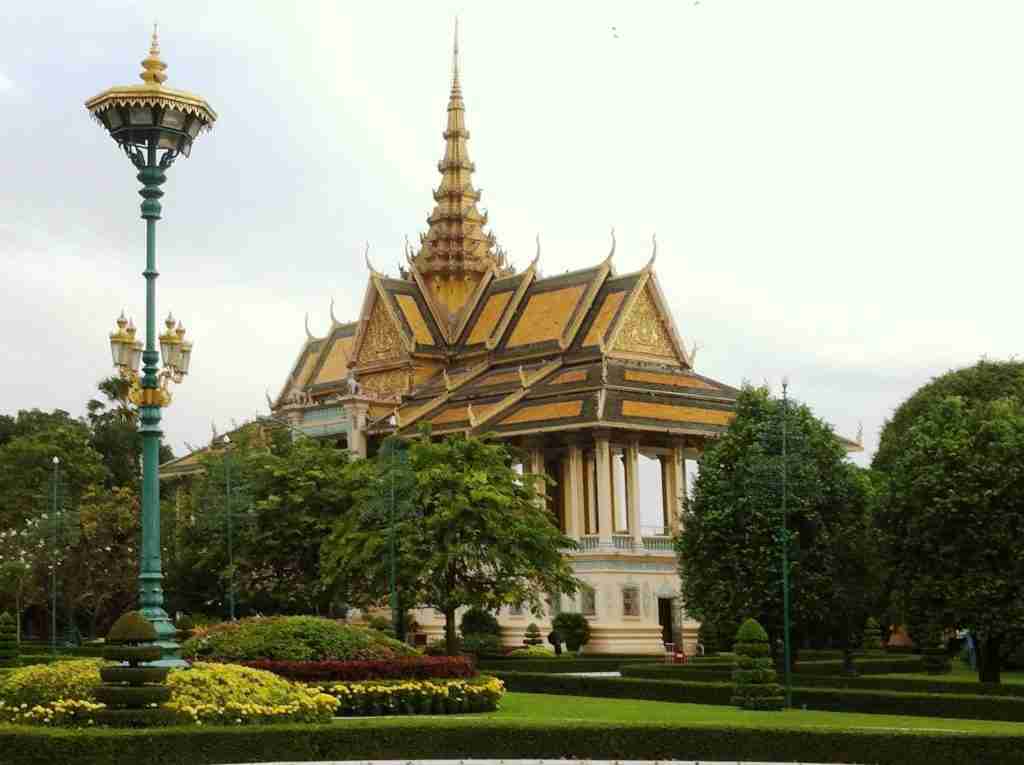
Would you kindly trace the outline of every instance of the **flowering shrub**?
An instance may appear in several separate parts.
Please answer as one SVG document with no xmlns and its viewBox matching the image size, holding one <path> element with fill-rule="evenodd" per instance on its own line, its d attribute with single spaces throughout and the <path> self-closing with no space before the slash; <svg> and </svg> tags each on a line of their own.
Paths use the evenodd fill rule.
<svg viewBox="0 0 1024 765">
<path fill-rule="evenodd" d="M 200 663 L 189 669 L 172 670 L 167 679 L 172 699 L 161 708 L 168 713 L 166 722 L 190 723 L 243 724 L 274 722 L 320 722 L 330 720 L 340 704 L 335 697 L 321 692 L 318 688 L 290 682 L 267 672 L 240 666 Z M 0 682 L 0 721 L 26 724 L 71 726 L 116 723 L 115 713 L 95 701 L 93 691 L 99 684 L 99 660 L 82 660 L 16 670 Z"/>
<path fill-rule="evenodd" d="M 44 706 L 63 700 L 95 701 L 93 690 L 100 683 L 99 668 L 102 663 L 99 659 L 78 659 L 49 664 L 25 666 L 0 676 L 0 700 L 19 709 L 24 703 L 27 707 Z"/>
<path fill-rule="evenodd" d="M 470 656 L 414 656 L 374 661 L 342 661 L 302 662 L 263 660 L 239 662 L 243 666 L 270 671 L 279 676 L 295 680 L 327 682 L 332 681 L 355 681 L 380 679 L 470 678 L 476 674 L 474 662 Z"/>
<path fill-rule="evenodd" d="M 26 703 L 18 705 L 10 705 L 0 700 L 0 721 L 18 724 L 63 726 L 90 725 L 95 724 L 94 713 L 105 708 L 105 704 L 75 699 L 62 699 L 41 704 L 30 705 Z"/>
<path fill-rule="evenodd" d="M 541 646 L 534 645 L 515 649 L 506 654 L 511 658 L 554 658 L 556 653 L 552 650 Z"/>
<path fill-rule="evenodd" d="M 351 716 L 393 715 L 402 714 L 434 714 L 493 711 L 497 708 L 504 691 L 504 683 L 495 677 L 482 676 L 472 680 L 408 681 L 392 682 L 332 683 L 321 690 L 336 698 L 339 703 L 337 714 Z"/>
<path fill-rule="evenodd" d="M 284 617 L 256 617 L 195 629 L 193 637 L 182 644 L 183 657 L 225 661 L 282 660 L 289 661 L 362 660 L 379 660 L 417 654 L 413 649 L 374 630 L 342 623 L 334 620 L 308 616 L 288 616 Z"/>
</svg>

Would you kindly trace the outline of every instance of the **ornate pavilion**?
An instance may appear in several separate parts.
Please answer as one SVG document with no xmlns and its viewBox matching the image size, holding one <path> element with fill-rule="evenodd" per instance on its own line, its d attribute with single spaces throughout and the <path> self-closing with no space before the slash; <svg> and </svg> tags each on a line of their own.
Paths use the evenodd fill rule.
<svg viewBox="0 0 1024 765">
<path fill-rule="evenodd" d="M 312 436 L 334 439 L 364 457 L 388 434 L 413 434 L 426 422 L 434 433 L 494 434 L 515 444 L 529 456 L 528 471 L 549 474 L 556 483 L 547 496 L 548 507 L 565 534 L 579 541 L 580 550 L 571 554 L 576 573 L 588 586 L 574 598 L 551 598 L 543 620 L 512 607 L 498 614 L 507 644 L 519 644 L 527 624 L 536 620 L 545 634 L 553 612 L 575 609 L 590 617 L 593 635 L 588 652 L 656 653 L 667 641 L 694 651 L 698 624 L 687 618 L 679 594 L 679 575 L 671 541 L 686 486 L 685 461 L 698 458 L 706 441 L 718 435 L 732 419 L 737 389 L 695 372 L 694 357 L 677 330 L 654 269 L 656 242 L 649 263 L 640 271 L 619 275 L 613 265 L 615 246 L 591 268 L 542 279 L 535 261 L 521 273 L 512 270 L 477 206 L 482 196 L 473 184 L 456 40 L 443 156 L 437 166 L 442 178 L 417 251 L 407 246 L 406 264 L 395 279 L 370 267 L 361 313 L 355 321 L 337 322 L 332 305 L 330 332 L 318 339 L 309 331 L 279 396 L 269 402 L 273 416 Z M 444 618 L 428 609 L 415 614 L 428 635 L 441 636 Z M 165 476 L 187 470 L 192 455 L 165 466 Z M 640 490 L 641 460 L 654 462 L 645 472 L 645 491 Z M 641 508 L 641 494 L 654 501 L 657 506 Z M 658 519 L 654 525 L 641 525 L 641 515 Z"/>
</svg>

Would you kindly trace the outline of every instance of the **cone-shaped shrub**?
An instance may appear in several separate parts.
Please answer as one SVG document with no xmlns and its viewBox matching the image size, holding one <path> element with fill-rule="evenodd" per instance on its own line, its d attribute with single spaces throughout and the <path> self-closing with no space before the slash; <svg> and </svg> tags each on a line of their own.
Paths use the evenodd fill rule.
<svg viewBox="0 0 1024 765">
<path fill-rule="evenodd" d="M 7 612 L 0 614 L 0 666 L 7 667 L 20 666 L 19 649 L 16 622 Z"/>
<path fill-rule="evenodd" d="M 863 634 L 862 643 L 863 650 L 878 650 L 882 649 L 882 643 L 881 630 L 878 621 L 873 617 L 869 617 L 866 621 Z"/>
<path fill-rule="evenodd" d="M 540 630 L 537 624 L 531 622 L 526 629 L 523 643 L 530 646 L 537 645 L 541 645 L 543 641 Z"/>
<path fill-rule="evenodd" d="M 104 656 L 106 660 L 127 662 L 130 666 L 101 667 L 100 674 L 105 683 L 96 689 L 95 694 L 97 699 L 111 707 L 138 709 L 154 704 L 160 704 L 170 699 L 170 689 L 162 684 L 169 670 L 164 667 L 140 667 L 139 663 L 159 660 L 161 655 L 160 647 L 152 644 L 158 637 L 152 625 L 138 612 L 133 611 L 122 615 L 109 630 Z"/>
<path fill-rule="evenodd" d="M 777 674 L 772 662 L 767 633 L 756 620 L 749 618 L 741 625 L 736 635 L 736 641 L 733 649 L 737 657 L 733 674 L 734 687 L 731 702 L 742 709 L 755 710 L 779 710 L 783 708 L 783 691 L 777 680 Z"/>
</svg>

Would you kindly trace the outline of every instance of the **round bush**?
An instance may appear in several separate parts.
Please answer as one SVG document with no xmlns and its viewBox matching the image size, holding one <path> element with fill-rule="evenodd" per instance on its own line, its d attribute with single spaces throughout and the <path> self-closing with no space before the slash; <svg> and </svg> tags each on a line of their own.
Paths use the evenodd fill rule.
<svg viewBox="0 0 1024 765">
<path fill-rule="evenodd" d="M 349 660 L 377 660 L 417 654 L 415 650 L 374 630 L 319 617 L 291 616 L 287 617 L 250 618 L 214 626 L 204 631 L 200 630 L 182 646 L 182 655 L 187 658 L 212 658 L 243 661 L 263 659 L 302 661 Z"/>
<path fill-rule="evenodd" d="M 555 616 L 552 623 L 553 629 L 558 631 L 564 641 L 569 651 L 579 651 L 582 646 L 589 642 L 591 634 L 589 622 L 582 614 L 570 612 L 564 612 Z"/>
<path fill-rule="evenodd" d="M 142 645 L 119 645 L 115 644 L 104 647 L 103 656 L 107 661 L 128 662 L 134 666 L 142 662 L 151 662 L 161 660 L 161 649 L 155 645 L 146 646 Z"/>
<path fill-rule="evenodd" d="M 129 611 L 117 619 L 110 629 L 107 636 L 107 643 L 135 644 L 155 641 L 158 637 L 155 628 L 139 611 Z"/>
<path fill-rule="evenodd" d="M 500 637 L 501 629 L 495 616 L 488 611 L 478 608 L 470 608 L 463 616 L 460 623 L 460 631 L 464 636 L 475 635 L 492 635 Z"/>
<path fill-rule="evenodd" d="M 93 694 L 96 700 L 114 708 L 126 707 L 131 708 L 141 708 L 153 704 L 162 704 L 171 698 L 172 692 L 169 687 L 160 685 L 138 686 L 101 685 L 94 689 Z"/>
<path fill-rule="evenodd" d="M 164 682 L 170 669 L 166 667 L 139 667 L 135 668 L 119 666 L 102 666 L 99 671 L 100 676 L 103 681 L 108 683 L 157 684 Z"/>
</svg>

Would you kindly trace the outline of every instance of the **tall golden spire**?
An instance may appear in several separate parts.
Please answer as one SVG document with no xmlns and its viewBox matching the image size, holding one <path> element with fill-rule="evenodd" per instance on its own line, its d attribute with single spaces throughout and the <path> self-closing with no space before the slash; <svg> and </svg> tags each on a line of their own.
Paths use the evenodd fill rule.
<svg viewBox="0 0 1024 765">
<path fill-rule="evenodd" d="M 481 194 L 473 187 L 471 176 L 476 167 L 469 157 L 467 142 L 470 135 L 465 126 L 465 111 L 459 76 L 458 43 L 458 22 L 456 18 L 453 50 L 452 77 L 447 113 L 447 124 L 443 136 L 445 140 L 445 154 L 437 166 L 442 176 L 440 185 L 433 193 L 435 207 L 428 219 L 429 231 L 421 237 L 421 247 L 413 262 L 433 291 L 436 299 L 453 315 L 462 307 L 479 282 L 492 267 L 502 273 L 507 271 L 504 255 L 497 246 L 493 234 L 483 233 L 488 217 L 477 209 Z"/>
</svg>

